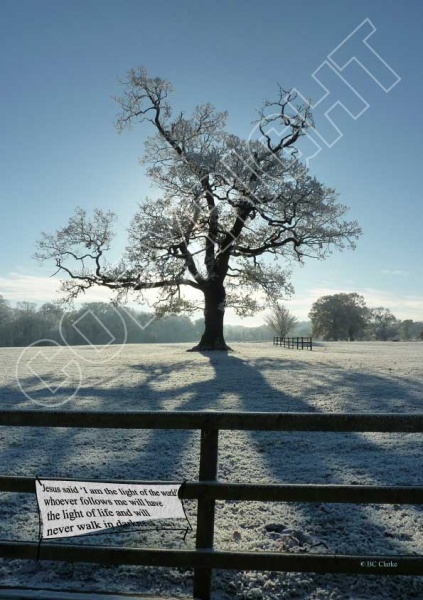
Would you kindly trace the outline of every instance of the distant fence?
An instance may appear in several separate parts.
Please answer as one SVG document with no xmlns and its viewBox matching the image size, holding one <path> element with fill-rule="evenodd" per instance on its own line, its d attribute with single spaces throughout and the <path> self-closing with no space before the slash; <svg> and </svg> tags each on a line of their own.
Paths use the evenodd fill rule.
<svg viewBox="0 0 423 600">
<path fill-rule="evenodd" d="M 98 411 L 82 412 L 60 412 L 40 410 L 0 411 L 0 426 L 21 427 L 44 427 L 132 429 L 201 429 L 199 481 L 187 481 L 180 491 L 182 498 L 198 500 L 197 513 L 196 550 L 91 546 L 50 543 L 40 546 L 35 542 L 0 540 L 0 557 L 11 559 L 38 559 L 51 561 L 67 561 L 118 565 L 123 564 L 170 567 L 194 568 L 193 594 L 196 599 L 210 600 L 212 569 L 254 570 L 271 571 L 329 573 L 351 573 L 369 575 L 423 575 L 423 555 L 355 555 L 305 554 L 274 552 L 232 552 L 213 549 L 216 500 L 312 503 L 340 503 L 423 504 L 423 486 L 396 486 L 220 483 L 217 478 L 218 470 L 218 430 L 359 432 L 396 432 L 423 433 L 423 413 L 408 414 L 306 413 L 204 412 L 173 411 L 159 412 L 140 411 L 123 413 Z M 35 493 L 35 476 L 0 476 L 0 492 Z M 142 483 L 131 481 L 109 481 L 113 483 Z"/>
<path fill-rule="evenodd" d="M 289 348 L 303 349 L 307 349 L 312 350 L 312 337 L 282 337 L 274 336 L 273 339 L 273 345 L 281 346 Z"/>
</svg>

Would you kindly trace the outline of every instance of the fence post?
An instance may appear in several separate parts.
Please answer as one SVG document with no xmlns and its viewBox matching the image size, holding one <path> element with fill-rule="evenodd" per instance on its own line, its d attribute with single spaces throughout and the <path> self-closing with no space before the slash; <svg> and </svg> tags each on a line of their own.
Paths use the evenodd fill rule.
<svg viewBox="0 0 423 600">
<path fill-rule="evenodd" d="M 312 351 L 312 337 L 310 337 L 310 351 Z"/>
<path fill-rule="evenodd" d="M 201 429 L 201 435 L 200 458 L 199 481 L 209 481 L 217 479 L 218 459 L 218 429 Z M 199 497 L 198 501 L 197 516 L 196 549 L 203 548 L 212 549 L 214 538 L 215 500 Z M 207 568 L 196 568 L 194 571 L 194 581 L 193 590 L 195 598 L 201 600 L 210 600 L 212 574 L 212 570 Z"/>
</svg>

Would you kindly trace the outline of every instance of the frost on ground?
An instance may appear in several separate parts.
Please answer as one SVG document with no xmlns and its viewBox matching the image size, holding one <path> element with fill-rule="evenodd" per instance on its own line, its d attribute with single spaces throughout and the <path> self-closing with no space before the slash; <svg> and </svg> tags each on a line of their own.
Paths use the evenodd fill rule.
<svg viewBox="0 0 423 600">
<path fill-rule="evenodd" d="M 20 372 L 22 388 L 39 402 L 49 397 L 35 373 L 50 381 L 60 380 L 62 368 L 74 358 L 82 368 L 82 385 L 74 397 L 62 407 L 67 410 L 186 410 L 367 412 L 423 412 L 423 343 L 367 343 L 330 343 L 317 346 L 313 352 L 290 350 L 266 344 L 234 344 L 234 353 L 186 353 L 187 345 L 128 345 L 116 356 L 116 349 L 79 348 L 75 357 L 70 349 L 44 348 L 43 352 L 52 359 L 53 367 L 32 347 L 24 360 L 33 359 L 30 370 Z M 221 432 L 219 471 L 220 481 L 402 485 L 423 485 L 421 434 Z M 423 511 L 419 506 L 232 502 L 217 502 L 215 547 L 230 550 L 337 553 L 344 554 L 423 554 Z M 1 474 L 102 480 L 115 479 L 170 481 L 196 480 L 198 476 L 199 433 L 190 431 L 127 431 L 70 429 L 4 428 L 0 428 Z M 373 600 L 423 598 L 423 577 L 391 577 L 216 571 L 213 580 L 213 597 L 217 600 L 246 598 L 279 600 L 283 598 Z M 0 585 L 148 593 L 185 598 L 192 592 L 192 570 L 0 560 Z M 0 539 L 38 540 L 38 518 L 34 495 L 0 494 Z M 66 543 L 186 548 L 195 547 L 194 531 L 183 541 L 177 531 L 110 533 L 77 538 Z M 23 349 L 0 349 L 0 406 L 5 409 L 41 409 L 21 392 L 15 380 L 16 363 Z M 72 395 L 80 373 L 74 364 L 67 380 L 57 394 Z M 195 531 L 195 502 L 185 502 L 188 515 Z"/>
</svg>

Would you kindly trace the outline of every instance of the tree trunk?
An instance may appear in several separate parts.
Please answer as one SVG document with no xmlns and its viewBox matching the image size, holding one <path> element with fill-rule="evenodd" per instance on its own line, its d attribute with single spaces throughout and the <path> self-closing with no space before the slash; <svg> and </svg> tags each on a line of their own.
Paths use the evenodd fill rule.
<svg viewBox="0 0 423 600">
<path fill-rule="evenodd" d="M 203 290 L 205 298 L 205 308 L 204 312 L 205 320 L 205 330 L 198 345 L 189 351 L 231 350 L 225 342 L 223 329 L 226 294 L 223 284 L 219 282 L 210 282 L 205 286 Z"/>
</svg>

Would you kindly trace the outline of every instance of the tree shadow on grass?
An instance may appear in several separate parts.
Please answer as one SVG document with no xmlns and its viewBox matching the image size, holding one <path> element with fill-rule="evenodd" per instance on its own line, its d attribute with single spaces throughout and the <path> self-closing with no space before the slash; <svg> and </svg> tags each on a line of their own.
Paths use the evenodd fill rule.
<svg viewBox="0 0 423 600">
<path fill-rule="evenodd" d="M 223 368 L 222 361 L 210 356 L 210 362 L 215 370 L 217 380 L 224 381 L 230 373 L 231 385 L 236 384 L 239 390 L 240 410 L 249 411 L 314 412 L 416 412 L 422 410 L 422 384 L 413 380 L 352 372 L 319 364 L 315 365 L 306 362 L 264 358 L 252 362 L 230 354 Z M 423 474 L 416 460 L 416 442 L 422 441 L 422 434 L 391 434 L 308 432 L 248 432 L 250 452 L 259 453 L 266 479 L 274 482 L 388 485 L 422 485 Z M 275 550 L 287 550 L 287 542 L 295 540 L 314 542 L 324 542 L 330 553 L 349 554 L 423 554 L 421 516 L 421 507 L 391 507 L 313 503 L 290 505 L 293 510 L 284 510 L 281 505 L 280 537 L 274 532 Z M 370 597 L 381 598 L 418 597 L 423 594 L 423 578 L 393 577 L 389 578 L 345 576 L 345 582 L 354 589 L 358 597 L 369 597 L 369 580 L 377 594 Z M 302 370 L 307 382 L 299 395 L 282 393 L 267 382 L 269 378 L 282 384 L 289 374 L 298 379 Z M 310 576 L 309 583 L 338 585 L 341 576 Z M 238 473 L 239 481 L 249 481 L 254 471 L 246 462 L 243 472 Z M 327 396 L 335 391 L 344 398 L 342 403 L 328 403 Z M 283 536 L 283 527 L 294 530 L 292 536 Z M 416 540 L 412 551 L 408 542 L 414 536 Z M 257 512 L 258 521 L 263 523 L 263 512 Z M 301 545 L 294 545 L 294 549 L 301 551 Z M 325 551 L 321 544 L 315 551 Z"/>
</svg>

